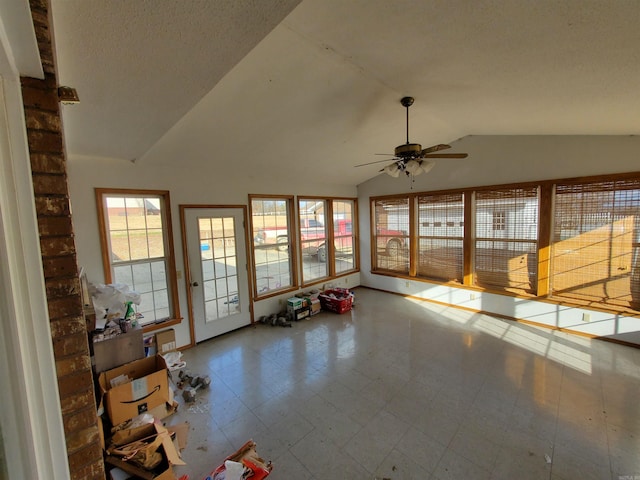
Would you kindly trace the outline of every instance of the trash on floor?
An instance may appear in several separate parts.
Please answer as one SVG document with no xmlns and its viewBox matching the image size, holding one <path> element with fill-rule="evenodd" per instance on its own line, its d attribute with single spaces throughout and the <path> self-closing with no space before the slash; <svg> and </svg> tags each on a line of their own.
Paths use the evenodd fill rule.
<svg viewBox="0 0 640 480">
<path fill-rule="evenodd" d="M 249 439 L 238 451 L 227 457 L 224 462 L 213 471 L 205 480 L 242 480 L 246 479 L 259 480 L 266 478 L 271 472 L 273 468 L 271 462 L 265 462 L 258 454 L 256 450 L 256 443 Z"/>
<path fill-rule="evenodd" d="M 148 479 L 156 478 L 167 479 L 175 479 L 172 469 L 172 465 L 185 465 L 178 452 L 186 446 L 186 433 L 188 429 L 183 425 L 165 428 L 158 420 L 131 431 L 117 441 L 112 441 L 106 450 L 105 462 L 139 478 Z"/>
</svg>

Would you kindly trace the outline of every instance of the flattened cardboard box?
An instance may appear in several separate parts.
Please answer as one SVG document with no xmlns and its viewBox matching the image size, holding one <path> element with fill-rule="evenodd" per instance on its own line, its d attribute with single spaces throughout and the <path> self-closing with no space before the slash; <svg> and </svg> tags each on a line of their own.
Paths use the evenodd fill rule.
<svg viewBox="0 0 640 480">
<path fill-rule="evenodd" d="M 160 465 L 151 471 L 143 469 L 131 463 L 124 461 L 119 457 L 114 455 L 107 455 L 105 459 L 107 463 L 117 467 L 124 471 L 144 480 L 175 480 L 175 476 L 172 468 L 173 465 L 186 465 L 180 456 L 179 452 L 180 446 L 173 442 L 167 429 L 158 422 L 138 430 L 129 440 L 133 441 L 148 437 L 155 432 L 158 435 L 162 436 L 162 445 L 158 450 L 162 455 L 162 461 Z"/>
<path fill-rule="evenodd" d="M 144 358 L 101 373 L 99 377 L 99 383 L 105 406 L 110 419 L 113 425 L 117 425 L 138 415 L 165 403 L 171 403 L 168 381 L 168 373 L 166 364 L 161 355 Z M 128 377 L 130 382 L 111 387 L 111 380 L 122 375 Z"/>
</svg>

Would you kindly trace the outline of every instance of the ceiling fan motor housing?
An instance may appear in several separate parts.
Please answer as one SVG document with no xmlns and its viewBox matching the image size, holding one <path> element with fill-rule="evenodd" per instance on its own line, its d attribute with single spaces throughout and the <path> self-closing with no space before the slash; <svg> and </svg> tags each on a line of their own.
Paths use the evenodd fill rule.
<svg viewBox="0 0 640 480">
<path fill-rule="evenodd" d="M 421 144 L 413 143 L 408 143 L 395 147 L 395 156 L 400 158 L 405 159 L 417 158 L 421 156 L 422 148 Z"/>
</svg>

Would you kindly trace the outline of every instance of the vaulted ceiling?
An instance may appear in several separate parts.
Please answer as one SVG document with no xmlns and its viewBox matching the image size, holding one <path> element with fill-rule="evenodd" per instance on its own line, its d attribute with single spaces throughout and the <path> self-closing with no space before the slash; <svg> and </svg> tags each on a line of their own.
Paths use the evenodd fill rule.
<svg viewBox="0 0 640 480">
<path fill-rule="evenodd" d="M 302 174 L 312 172 L 321 181 L 354 186 L 378 174 L 381 165 L 354 166 L 381 159 L 375 153 L 392 153 L 395 146 L 405 142 L 405 111 L 398 101 L 407 94 L 416 98 L 410 112 L 410 138 L 424 147 L 438 143 L 450 143 L 469 135 L 636 135 L 640 129 L 640 2 L 613 0 L 541 0 L 534 2 L 507 0 L 410 0 L 51 0 L 60 84 L 77 88 L 81 103 L 62 107 L 68 154 L 76 158 L 98 157 L 195 168 L 242 162 L 255 174 L 274 175 L 283 169 Z"/>
</svg>

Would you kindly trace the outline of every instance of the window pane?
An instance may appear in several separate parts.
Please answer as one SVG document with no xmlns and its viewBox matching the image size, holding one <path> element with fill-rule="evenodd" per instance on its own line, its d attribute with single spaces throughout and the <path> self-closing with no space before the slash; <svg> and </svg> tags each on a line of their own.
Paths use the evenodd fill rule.
<svg viewBox="0 0 640 480">
<path fill-rule="evenodd" d="M 326 202 L 323 200 L 299 200 L 298 204 L 299 212 L 299 225 L 300 245 L 302 256 L 302 273 L 303 283 L 308 283 L 314 280 L 327 277 L 328 273 L 329 244 L 327 240 L 327 233 L 325 223 Z"/>
<path fill-rule="evenodd" d="M 374 256 L 375 260 L 374 269 L 390 270 L 405 273 L 409 273 L 409 198 L 401 198 L 401 199 L 379 200 L 374 201 L 373 206 L 374 217 L 373 221 L 374 227 Z"/>
<path fill-rule="evenodd" d="M 538 187 L 512 188 L 477 192 L 475 208 L 475 283 L 481 287 L 498 288 L 516 293 L 535 293 L 537 288 L 537 245 L 538 223 Z"/>
<path fill-rule="evenodd" d="M 164 245 L 163 234 L 162 229 L 147 229 L 148 249 L 148 258 L 162 258 L 164 255 Z"/>
<path fill-rule="evenodd" d="M 153 291 L 153 286 L 151 278 L 151 266 L 147 262 L 142 264 L 136 264 L 132 265 L 133 281 L 132 288 L 140 293 L 144 293 Z"/>
<path fill-rule="evenodd" d="M 351 271 L 356 269 L 355 246 L 357 240 L 355 236 L 354 221 L 355 200 L 335 200 L 332 202 L 333 216 L 333 223 L 335 254 L 335 263 L 334 265 L 336 274 Z"/>
<path fill-rule="evenodd" d="M 127 264 L 123 265 L 114 266 L 113 283 L 120 283 L 125 284 L 129 286 L 133 286 L 133 278 L 132 265 Z"/>
<path fill-rule="evenodd" d="M 604 304 L 636 310 L 640 308 L 640 181 L 621 181 L 612 182 L 598 182 L 583 184 L 560 184 L 556 186 L 554 224 L 553 228 L 551 293 L 552 297 L 565 297 L 585 305 Z"/>
<path fill-rule="evenodd" d="M 277 199 L 267 198 L 251 198 L 252 235 L 254 256 L 254 264 L 256 283 L 256 291 L 258 296 L 274 291 L 288 288 L 293 286 L 293 261 L 291 257 L 290 238 L 295 238 L 291 231 L 291 221 L 289 217 L 290 205 L 291 200 L 286 198 Z"/>
<path fill-rule="evenodd" d="M 129 248 L 129 238 L 127 230 L 111 230 L 109 233 L 111 249 L 111 261 L 114 263 L 126 261 L 131 259 Z"/>
<path fill-rule="evenodd" d="M 418 197 L 418 231 L 419 237 L 417 274 L 422 277 L 441 280 L 463 282 L 463 247 L 464 225 L 464 206 L 462 193 L 456 194 L 426 195 Z"/>
</svg>

